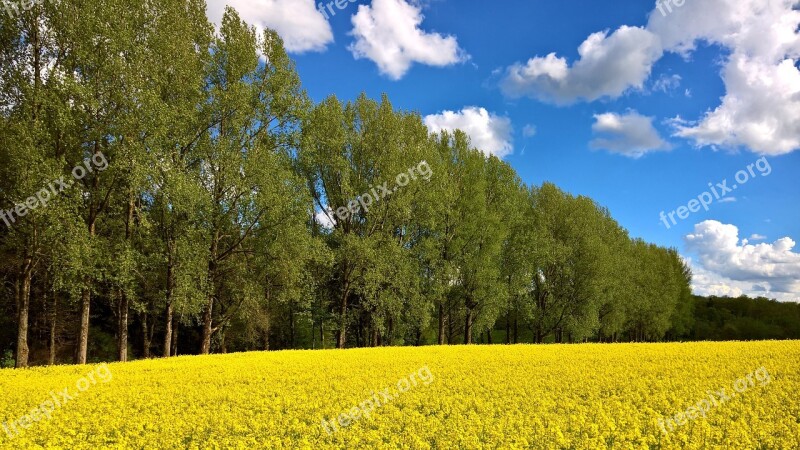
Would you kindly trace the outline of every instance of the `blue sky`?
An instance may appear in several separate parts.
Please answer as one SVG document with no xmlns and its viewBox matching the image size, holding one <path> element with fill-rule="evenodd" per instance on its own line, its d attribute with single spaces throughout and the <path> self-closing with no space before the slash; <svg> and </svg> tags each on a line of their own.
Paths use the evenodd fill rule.
<svg viewBox="0 0 800 450">
<path fill-rule="evenodd" d="M 677 249 L 692 262 L 697 294 L 763 294 L 783 300 L 800 301 L 800 257 L 793 243 L 800 235 L 799 185 L 800 157 L 800 39 L 797 33 L 800 16 L 794 0 L 687 0 L 683 6 L 670 5 L 662 15 L 652 1 L 507 0 L 494 2 L 471 0 L 360 0 L 320 13 L 311 0 L 209 0 L 209 17 L 215 21 L 225 3 L 236 8 L 252 25 L 274 27 L 285 40 L 307 91 L 316 102 L 333 93 L 341 99 L 355 99 L 362 91 L 375 98 L 386 92 L 396 108 L 418 111 L 433 130 L 465 125 L 484 151 L 502 155 L 529 185 L 549 181 L 572 193 L 589 196 L 610 209 L 614 217 L 636 237 Z M 724 180 L 738 188 L 720 200 L 667 228 L 658 214 L 672 212 Z M 746 184 L 735 183 L 734 175 L 760 159 L 764 175 L 756 168 Z"/>
</svg>

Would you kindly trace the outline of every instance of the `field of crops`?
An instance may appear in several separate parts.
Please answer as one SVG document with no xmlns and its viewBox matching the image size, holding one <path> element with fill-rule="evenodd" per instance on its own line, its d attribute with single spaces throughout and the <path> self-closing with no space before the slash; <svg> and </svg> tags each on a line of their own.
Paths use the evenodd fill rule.
<svg viewBox="0 0 800 450">
<path fill-rule="evenodd" d="M 733 448 L 800 449 L 800 342 L 792 342 L 440 347 L 363 349 L 342 351 L 294 351 L 177 358 L 95 366 L 0 370 L 0 448 L 307 448 L 416 448 L 420 449 L 527 448 L 593 449 L 598 448 Z"/>
</svg>

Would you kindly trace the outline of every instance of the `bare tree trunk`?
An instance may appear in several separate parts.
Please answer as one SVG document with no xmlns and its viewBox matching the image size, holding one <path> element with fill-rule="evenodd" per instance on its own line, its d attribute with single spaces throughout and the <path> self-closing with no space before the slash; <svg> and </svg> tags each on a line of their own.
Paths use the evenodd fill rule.
<svg viewBox="0 0 800 450">
<path fill-rule="evenodd" d="M 513 343 L 516 344 L 518 343 L 518 333 L 519 329 L 518 324 L 518 314 L 515 310 L 514 316 L 513 335 Z"/>
<path fill-rule="evenodd" d="M 454 325 L 453 302 L 448 302 L 447 327 L 448 332 L 447 333 L 447 343 L 452 344 L 455 340 L 456 330 L 455 332 Z"/>
<path fill-rule="evenodd" d="M 227 354 L 227 353 L 226 330 L 224 326 L 220 331 L 220 349 L 222 354 Z"/>
<path fill-rule="evenodd" d="M 129 304 L 127 294 L 121 289 L 120 294 L 118 308 L 118 360 L 125 363 L 128 359 L 128 334 L 129 312 Z"/>
<path fill-rule="evenodd" d="M 173 329 L 171 347 L 172 345 L 172 353 L 171 351 L 172 356 L 178 356 L 178 345 L 179 321 L 173 320 Z"/>
<path fill-rule="evenodd" d="M 511 311 L 509 310 L 506 317 L 506 323 L 505 321 L 506 327 L 506 344 L 510 344 L 511 342 L 511 332 L 510 317 Z"/>
<path fill-rule="evenodd" d="M 290 336 L 290 349 L 295 349 L 296 331 L 295 315 L 293 302 L 290 302 L 289 309 L 289 314 Z"/>
<path fill-rule="evenodd" d="M 472 343 L 473 321 L 473 311 L 467 307 L 466 311 L 465 324 L 464 344 L 468 345 Z"/>
<path fill-rule="evenodd" d="M 78 346 L 76 354 L 76 364 L 84 365 L 87 361 L 88 355 L 88 342 L 90 322 L 91 292 L 91 288 L 93 281 L 89 275 L 84 278 L 84 286 L 82 291 L 81 312 Z M 95 209 L 94 200 L 89 205 L 90 210 L 87 220 L 87 224 L 90 240 L 93 241 L 96 233 L 96 222 L 98 213 Z M 99 142 L 95 141 L 95 154 L 100 154 Z M 96 189 L 100 181 L 96 176 L 93 182 Z"/>
<path fill-rule="evenodd" d="M 142 332 L 143 338 L 143 358 L 148 359 L 151 357 L 151 352 L 150 354 L 151 346 L 151 336 L 149 331 L 148 322 L 148 314 L 144 313 L 141 317 Z"/>
<path fill-rule="evenodd" d="M 82 291 L 81 310 L 78 346 L 75 363 L 81 365 L 86 364 L 88 355 L 88 340 L 90 316 L 91 292 L 87 286 Z M 84 283 L 90 283 L 89 279 L 87 278 Z"/>
<path fill-rule="evenodd" d="M 445 345 L 445 320 L 444 305 L 440 303 L 439 308 L 438 317 L 439 321 L 438 336 L 438 345 Z"/>
<path fill-rule="evenodd" d="M 165 315 L 165 326 L 166 330 L 165 334 L 163 352 L 163 357 L 167 358 L 171 356 L 171 351 L 173 336 L 173 307 L 171 301 L 167 303 Z"/>
<path fill-rule="evenodd" d="M 211 347 L 212 327 L 212 317 L 214 300 L 214 296 L 210 295 L 208 300 L 208 304 L 205 311 L 203 317 L 203 329 L 201 349 L 201 354 L 206 355 L 210 354 Z"/>
<path fill-rule="evenodd" d="M 373 327 L 372 331 L 371 332 L 371 341 L 370 346 L 373 347 L 378 347 L 378 337 L 379 335 L 377 327 Z"/>
<path fill-rule="evenodd" d="M 217 256 L 219 232 L 216 232 L 210 249 L 210 258 L 208 271 L 209 283 L 210 283 L 207 304 L 203 317 L 203 328 L 201 350 L 201 355 L 206 355 L 210 354 L 211 348 L 211 342 L 213 331 L 212 327 L 213 315 L 213 310 L 216 294 L 215 287 L 217 264 Z"/>
<path fill-rule="evenodd" d="M 17 286 L 18 323 L 15 367 L 20 368 L 28 367 L 29 357 L 28 336 L 29 320 L 30 298 L 31 283 L 33 268 L 32 259 L 28 256 L 24 261 L 21 268 L 20 275 Z"/>
<path fill-rule="evenodd" d="M 174 281 L 174 261 L 173 256 L 175 248 L 174 244 L 170 241 L 168 249 L 169 255 L 168 254 L 166 281 L 166 288 L 165 333 L 163 351 L 163 357 L 170 357 L 171 353 L 173 328 L 173 295 L 175 282 Z"/>
<path fill-rule="evenodd" d="M 118 360 L 125 363 L 128 359 L 128 335 L 129 313 L 129 300 L 127 294 L 124 289 L 120 289 L 118 311 Z M 126 219 L 125 238 L 126 242 L 130 242 L 132 234 L 133 219 L 135 207 L 133 195 L 131 192 L 128 201 Z"/>
<path fill-rule="evenodd" d="M 48 365 L 55 365 L 56 357 L 56 341 L 57 319 L 57 312 L 58 302 L 57 296 L 54 291 L 53 296 L 53 301 L 52 308 L 50 312 L 49 322 L 49 354 Z"/>
<path fill-rule="evenodd" d="M 344 349 L 346 345 L 346 327 L 347 323 L 346 319 L 347 309 L 347 299 L 349 292 L 349 288 L 347 284 L 345 284 L 340 300 L 340 306 L 339 310 L 340 320 L 339 329 L 337 332 L 337 349 Z"/>
</svg>

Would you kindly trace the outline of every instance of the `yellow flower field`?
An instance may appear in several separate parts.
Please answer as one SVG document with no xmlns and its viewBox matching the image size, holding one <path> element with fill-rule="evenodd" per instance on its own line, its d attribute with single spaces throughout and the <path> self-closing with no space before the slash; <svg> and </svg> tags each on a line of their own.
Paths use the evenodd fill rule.
<svg viewBox="0 0 800 450">
<path fill-rule="evenodd" d="M 443 449 L 507 448 L 620 449 L 678 449 L 687 448 L 800 449 L 800 342 L 791 342 L 510 346 L 471 346 L 363 349 L 340 351 L 294 351 L 177 358 L 95 366 L 0 370 L 0 448 L 132 448 L 140 449 L 271 448 L 388 448 Z"/>
</svg>

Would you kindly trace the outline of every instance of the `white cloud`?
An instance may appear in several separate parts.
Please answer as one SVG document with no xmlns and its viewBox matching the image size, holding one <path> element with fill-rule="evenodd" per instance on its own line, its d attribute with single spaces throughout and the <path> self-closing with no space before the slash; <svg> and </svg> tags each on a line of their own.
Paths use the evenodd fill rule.
<svg viewBox="0 0 800 450">
<path fill-rule="evenodd" d="M 767 239 L 767 237 L 756 233 L 757 234 L 752 234 L 749 239 L 749 240 L 754 241 L 763 241 Z"/>
<path fill-rule="evenodd" d="M 721 105 L 698 121 L 677 125 L 675 135 L 693 140 L 696 146 L 719 146 L 725 148 L 746 147 L 760 154 L 777 155 L 788 153 L 800 147 L 800 73 L 792 60 L 784 60 L 778 63 L 772 63 L 735 53 L 722 71 L 727 91 Z"/>
<path fill-rule="evenodd" d="M 525 64 L 517 63 L 506 69 L 506 74 L 500 85 L 506 95 L 515 98 L 526 96 L 543 101 L 558 104 L 570 104 L 580 100 L 592 101 L 604 97 L 616 98 L 631 88 L 642 88 L 650 74 L 653 65 L 663 54 L 661 44 L 657 36 L 643 28 L 623 26 L 609 36 L 607 32 L 594 33 L 585 40 L 577 50 L 581 58 L 570 67 L 566 59 L 553 53 L 543 57 L 534 57 Z"/>
<path fill-rule="evenodd" d="M 738 201 L 737 197 L 729 196 L 728 196 L 718 200 L 718 203 L 729 203 L 736 202 Z"/>
<path fill-rule="evenodd" d="M 352 17 L 353 29 L 351 33 L 357 40 L 349 47 L 355 58 L 365 58 L 374 61 L 382 73 L 395 80 L 402 78 L 414 63 L 440 67 L 456 64 L 467 60 L 468 56 L 459 46 L 456 38 L 422 30 L 420 26 L 424 18 L 421 7 L 403 0 L 373 0 L 371 5 L 360 5 L 357 13 Z"/>
<path fill-rule="evenodd" d="M 651 15 L 647 28 L 660 37 L 665 49 L 687 55 L 701 42 L 719 45 L 728 49 L 730 53 L 722 70 L 726 91 L 720 106 L 708 112 L 696 122 L 686 123 L 677 127 L 676 135 L 692 140 L 696 146 L 717 146 L 725 148 L 744 147 L 761 154 L 774 155 L 788 153 L 800 147 L 800 73 L 794 63 L 800 55 L 800 36 L 797 32 L 800 24 L 800 12 L 794 8 L 797 0 L 704 0 L 687 2 L 665 17 L 655 11 Z"/>
<path fill-rule="evenodd" d="M 800 301 L 800 254 L 792 251 L 796 242 L 787 236 L 772 243 L 751 244 L 745 239 L 739 241 L 739 229 L 735 226 L 710 220 L 695 225 L 694 233 L 685 236 L 688 250 L 698 254 L 700 270 L 695 270 L 697 285 L 702 289 L 723 289 L 721 285 L 731 289 L 738 289 L 747 295 L 762 295 L 783 300 Z"/>
<path fill-rule="evenodd" d="M 687 258 L 686 261 L 691 269 L 692 273 L 692 289 L 694 294 L 702 296 L 719 296 L 738 297 L 752 291 L 752 284 L 734 281 L 704 269 L 700 266 L 694 263 L 691 258 Z"/>
<path fill-rule="evenodd" d="M 512 97 L 526 96 L 558 104 L 568 104 L 580 100 L 592 101 L 602 97 L 618 97 L 628 90 L 641 87 L 650 74 L 654 63 L 666 52 L 678 53 L 688 57 L 700 42 L 723 47 L 728 55 L 723 62 L 722 76 L 726 91 L 719 105 L 694 121 L 676 121 L 676 135 L 690 140 L 698 147 L 746 148 L 759 154 L 770 155 L 786 154 L 800 148 L 800 70 L 797 66 L 800 53 L 800 8 L 796 7 L 798 0 L 705 0 L 686 2 L 665 16 L 653 8 L 646 28 L 621 27 L 609 36 L 605 33 L 595 33 L 586 40 L 579 50 L 581 58 L 570 68 L 565 59 L 552 54 L 531 59 L 526 65 L 517 64 L 509 68 L 501 86 L 506 94 Z M 654 89 L 668 86 L 655 82 Z"/>
<path fill-rule="evenodd" d="M 428 115 L 423 119 L 430 132 L 438 133 L 443 130 L 452 131 L 459 129 L 467 134 L 471 139 L 472 145 L 487 154 L 492 154 L 501 158 L 509 154 L 513 151 L 512 135 L 513 129 L 510 119 L 489 113 L 485 108 L 473 107 L 467 107 L 458 112 L 446 111 L 439 114 Z"/>
<path fill-rule="evenodd" d="M 523 131 L 523 136 L 527 138 L 534 137 L 537 133 L 538 131 L 536 126 L 531 124 L 528 124 L 524 126 Z"/>
<path fill-rule="evenodd" d="M 590 144 L 593 149 L 602 149 L 629 157 L 638 158 L 649 152 L 670 150 L 669 144 L 662 139 L 652 123 L 653 118 L 640 115 L 634 111 L 621 115 L 614 113 L 607 113 L 595 115 L 595 122 L 592 127 L 593 132 L 602 136 L 592 140 Z"/>
<path fill-rule="evenodd" d="M 662 75 L 653 83 L 652 90 L 667 93 L 676 89 L 680 86 L 682 78 L 680 75 L 674 74 L 670 76 Z"/>
<path fill-rule="evenodd" d="M 333 229 L 336 223 L 334 211 L 330 209 L 330 207 L 326 206 L 327 213 L 322 210 L 318 210 L 315 215 L 315 221 L 325 229 Z"/>
<path fill-rule="evenodd" d="M 242 19 L 248 23 L 261 29 L 268 28 L 275 30 L 284 41 L 287 52 L 300 53 L 311 51 L 324 51 L 328 45 L 334 41 L 332 29 L 323 15 L 317 10 L 313 0 L 207 0 L 207 14 L 210 20 L 219 26 L 226 6 L 230 6 L 237 10 Z"/>
</svg>

